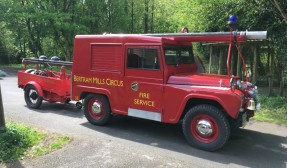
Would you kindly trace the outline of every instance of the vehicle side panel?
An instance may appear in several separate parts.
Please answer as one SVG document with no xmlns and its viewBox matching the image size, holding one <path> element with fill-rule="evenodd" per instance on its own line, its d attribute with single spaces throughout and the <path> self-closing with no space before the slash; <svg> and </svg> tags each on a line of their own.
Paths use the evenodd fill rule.
<svg viewBox="0 0 287 168">
<path fill-rule="evenodd" d="M 126 113 L 124 109 L 124 100 L 120 95 L 124 95 L 124 86 L 125 84 L 123 78 L 124 65 L 123 52 L 123 46 L 119 43 L 102 43 L 101 41 L 97 41 L 97 39 L 79 39 L 75 41 L 75 47 L 73 64 L 72 87 L 72 99 L 77 101 L 84 98 L 87 94 L 92 93 L 102 94 L 108 96 L 110 105 L 113 112 L 122 114 Z M 111 95 L 117 95 L 119 96 L 109 96 Z"/>
<path fill-rule="evenodd" d="M 233 118 L 236 118 L 239 112 L 240 107 L 241 103 L 241 99 L 239 95 L 235 93 L 229 88 L 196 86 L 184 85 L 177 85 L 167 84 L 164 89 L 164 113 L 163 122 L 172 123 L 177 123 L 179 120 L 183 112 L 188 101 L 192 99 L 202 99 L 215 101 L 221 105 L 226 113 Z"/>
</svg>

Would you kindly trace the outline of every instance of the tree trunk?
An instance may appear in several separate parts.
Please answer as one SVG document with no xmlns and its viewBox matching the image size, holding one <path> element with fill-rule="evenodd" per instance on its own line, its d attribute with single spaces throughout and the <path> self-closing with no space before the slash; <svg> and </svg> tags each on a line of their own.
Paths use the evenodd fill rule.
<svg viewBox="0 0 287 168">
<path fill-rule="evenodd" d="M 111 1 L 108 1 L 108 22 L 109 26 L 108 24 L 109 29 L 109 33 L 112 33 L 113 30 L 111 29 L 113 28 L 112 25 L 112 17 L 111 8 L 112 4 L 111 6 Z"/>
<path fill-rule="evenodd" d="M 279 94 L 282 98 L 284 95 L 284 68 L 281 64 L 280 69 L 280 85 L 279 90 Z"/>
<path fill-rule="evenodd" d="M 131 0 L 131 33 L 135 32 L 134 31 L 134 0 Z"/>
<path fill-rule="evenodd" d="M 35 45 L 35 40 L 36 42 L 34 35 L 34 33 L 32 31 L 31 21 L 29 17 L 27 20 L 26 18 L 27 31 L 28 29 L 29 37 L 30 37 L 29 40 L 29 48 L 36 57 L 37 53 Z"/>
<path fill-rule="evenodd" d="M 287 25 L 287 16 L 285 12 L 284 14 L 283 7 L 280 7 L 280 5 L 278 1 L 279 0 L 273 0 L 274 5 L 280 13 L 283 18 L 283 19 Z"/>
<path fill-rule="evenodd" d="M 253 47 L 253 55 L 254 53 L 253 57 L 254 61 L 253 59 L 253 73 L 252 82 L 255 83 L 257 79 L 257 47 L 255 47 L 257 46 Z"/>
<path fill-rule="evenodd" d="M 23 46 L 23 55 L 25 59 L 26 57 L 26 43 L 24 39 Z M 22 61 L 22 60 L 21 59 L 21 61 Z"/>
<path fill-rule="evenodd" d="M 152 6 L 151 19 L 151 33 L 154 33 L 154 1 L 156 0 L 152 0 Z"/>
<path fill-rule="evenodd" d="M 36 43 L 36 47 L 38 55 L 40 55 L 44 54 L 42 47 L 41 41 L 41 37 L 39 36 L 41 36 L 39 30 L 35 31 L 37 32 L 36 41 L 37 39 Z"/>
<path fill-rule="evenodd" d="M 71 61 L 71 56 L 69 43 L 67 38 L 65 42 L 66 48 L 66 59 L 65 57 L 66 61 Z"/>
<path fill-rule="evenodd" d="M 269 66 L 269 70 L 268 81 L 268 96 L 272 96 L 273 94 L 273 78 L 274 62 L 274 55 L 273 53 L 269 54 L 271 53 L 268 54 L 270 57 L 269 61 L 270 60 L 269 62 L 271 63 L 267 66 Z"/>
<path fill-rule="evenodd" d="M 1 132 L 5 131 L 6 127 L 5 122 L 4 112 L 3 105 L 2 97 L 1 88 L 1 84 L 0 87 L 0 132 Z"/>
<path fill-rule="evenodd" d="M 148 9 L 149 0 L 145 0 L 145 5 L 144 20 L 144 25 L 145 25 L 144 29 L 144 33 L 148 33 L 148 19 L 149 21 L 148 17 L 148 13 L 149 7 Z"/>
</svg>

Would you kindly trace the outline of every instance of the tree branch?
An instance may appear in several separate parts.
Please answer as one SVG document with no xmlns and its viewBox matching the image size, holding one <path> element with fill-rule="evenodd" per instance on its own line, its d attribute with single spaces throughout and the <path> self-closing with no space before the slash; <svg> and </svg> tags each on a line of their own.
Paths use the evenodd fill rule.
<svg viewBox="0 0 287 168">
<path fill-rule="evenodd" d="M 287 25 L 287 16 L 286 15 L 281 8 L 277 0 L 273 0 L 274 4 L 277 9 L 277 11 L 278 9 L 285 22 Z M 286 0 L 286 1 L 287 1 L 287 0 Z"/>
</svg>

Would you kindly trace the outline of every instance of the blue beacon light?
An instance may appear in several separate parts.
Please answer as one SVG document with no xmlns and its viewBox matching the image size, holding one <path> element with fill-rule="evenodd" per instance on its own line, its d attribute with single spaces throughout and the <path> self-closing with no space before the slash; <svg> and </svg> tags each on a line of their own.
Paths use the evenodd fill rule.
<svg viewBox="0 0 287 168">
<path fill-rule="evenodd" d="M 231 26 L 236 22 L 236 16 L 234 15 L 230 15 L 229 18 L 228 25 Z"/>
</svg>

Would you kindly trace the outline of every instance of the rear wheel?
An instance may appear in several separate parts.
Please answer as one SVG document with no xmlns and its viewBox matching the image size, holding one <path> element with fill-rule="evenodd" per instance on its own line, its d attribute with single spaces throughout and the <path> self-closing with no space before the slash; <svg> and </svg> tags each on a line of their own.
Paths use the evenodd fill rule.
<svg viewBox="0 0 287 168">
<path fill-rule="evenodd" d="M 109 103 L 106 97 L 102 95 L 94 94 L 89 94 L 84 100 L 84 113 L 87 119 L 91 124 L 98 125 L 104 125 L 108 123 L 111 117 L 111 112 Z"/>
<path fill-rule="evenodd" d="M 224 146 L 228 139 L 230 135 L 230 128 L 228 120 L 224 114 L 217 108 L 213 106 L 209 105 L 198 105 L 189 110 L 185 116 L 183 122 L 183 132 L 188 142 L 193 146 L 203 150 L 210 151 L 214 151 Z"/>
<path fill-rule="evenodd" d="M 36 109 L 40 107 L 42 103 L 43 99 L 41 96 L 40 97 L 37 90 L 34 85 L 29 85 L 25 88 L 24 95 L 25 101 L 28 107 L 31 108 Z"/>
</svg>

